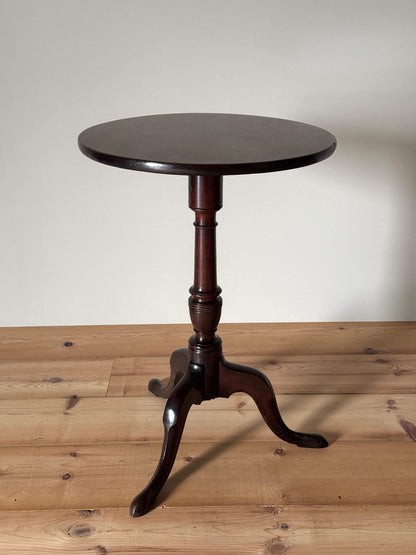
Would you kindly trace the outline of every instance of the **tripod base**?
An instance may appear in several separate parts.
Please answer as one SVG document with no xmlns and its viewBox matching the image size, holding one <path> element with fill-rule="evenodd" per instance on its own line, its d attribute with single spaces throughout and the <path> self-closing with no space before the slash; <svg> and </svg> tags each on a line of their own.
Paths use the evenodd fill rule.
<svg viewBox="0 0 416 555">
<path fill-rule="evenodd" d="M 206 393 L 205 366 L 190 361 L 187 348 L 175 351 L 171 357 L 171 374 L 167 385 L 163 385 L 159 380 L 153 379 L 149 382 L 149 389 L 155 396 L 167 398 L 163 419 L 165 431 L 161 456 L 155 472 L 148 484 L 133 500 L 130 507 L 130 514 L 134 517 L 142 516 L 151 510 L 159 493 L 167 480 L 175 460 L 188 412 L 192 405 L 216 397 L 227 397 L 237 392 L 244 392 L 252 397 L 266 423 L 277 437 L 301 447 L 316 448 L 323 448 L 328 446 L 326 439 L 319 435 L 296 432 L 288 428 L 281 417 L 271 383 L 265 375 L 256 369 L 228 362 L 221 355 L 217 362 L 218 391 L 213 396 L 212 391 Z M 210 374 L 214 370 L 210 363 Z"/>
</svg>

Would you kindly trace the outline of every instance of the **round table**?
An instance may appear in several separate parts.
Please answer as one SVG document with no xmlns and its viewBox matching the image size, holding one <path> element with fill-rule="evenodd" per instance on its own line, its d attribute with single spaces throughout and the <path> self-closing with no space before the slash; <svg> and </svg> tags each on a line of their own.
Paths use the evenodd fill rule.
<svg viewBox="0 0 416 555">
<path fill-rule="evenodd" d="M 190 289 L 189 308 L 194 331 L 186 348 L 177 349 L 170 358 L 170 379 L 165 384 L 155 378 L 149 382 L 149 390 L 157 396 L 167 398 L 163 419 L 165 433 L 160 461 L 147 486 L 132 501 L 129 512 L 133 516 L 141 516 L 151 509 L 173 466 L 190 406 L 217 397 L 227 397 L 236 392 L 245 392 L 253 398 L 266 423 L 279 438 L 302 447 L 321 448 L 329 445 L 321 435 L 293 431 L 286 426 L 280 414 L 273 389 L 267 377 L 258 370 L 226 361 L 222 354 L 222 341 L 216 333 L 222 307 L 221 290 L 217 283 L 216 260 L 216 213 L 222 206 L 223 175 L 230 175 L 281 171 L 316 163 L 330 156 L 336 148 L 336 139 L 332 134 L 320 128 L 291 120 L 234 114 L 196 113 L 154 115 L 128 118 L 100 124 L 87 129 L 79 135 L 78 144 L 84 154 L 98 162 L 126 169 L 160 173 L 187 175 L 189 180 L 189 206 L 195 213 L 195 250 L 194 283 Z"/>
</svg>

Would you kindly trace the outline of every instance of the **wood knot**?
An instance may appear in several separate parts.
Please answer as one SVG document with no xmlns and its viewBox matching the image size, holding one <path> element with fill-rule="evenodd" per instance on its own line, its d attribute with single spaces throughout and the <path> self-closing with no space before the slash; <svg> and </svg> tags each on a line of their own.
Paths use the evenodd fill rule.
<svg viewBox="0 0 416 555">
<path fill-rule="evenodd" d="M 363 353 L 367 355 L 376 355 L 383 354 L 383 352 L 369 347 L 364 350 Z"/>
<path fill-rule="evenodd" d="M 416 426 L 410 421 L 404 420 L 406 419 L 401 419 L 399 422 L 404 431 L 405 431 L 412 441 L 416 442 Z"/>
<path fill-rule="evenodd" d="M 278 513 L 277 508 L 276 506 L 264 506 L 263 508 L 266 513 L 274 515 Z"/>
<path fill-rule="evenodd" d="M 191 462 L 193 461 L 193 457 L 189 456 L 185 457 L 182 459 L 186 462 Z"/>
<path fill-rule="evenodd" d="M 279 456 L 285 456 L 286 454 L 286 452 L 284 448 L 277 448 L 273 453 L 274 455 Z"/>
<path fill-rule="evenodd" d="M 70 410 L 71 409 L 80 401 L 80 397 L 76 396 L 78 395 L 72 395 L 68 400 L 66 407 L 66 411 Z"/>
<path fill-rule="evenodd" d="M 70 341 L 66 341 L 64 344 L 64 347 L 71 347 L 75 344 L 74 343 Z"/>
<path fill-rule="evenodd" d="M 68 536 L 76 538 L 83 537 L 88 537 L 94 534 L 96 530 L 92 527 L 86 524 L 75 524 L 69 528 L 67 532 Z"/>
<path fill-rule="evenodd" d="M 71 478 L 73 476 L 69 473 L 64 473 L 66 474 L 62 475 L 62 479 L 65 480 L 67 480 Z"/>
<path fill-rule="evenodd" d="M 93 515 L 97 516 L 101 515 L 102 511 L 99 509 L 95 509 L 89 510 L 91 509 L 84 509 L 86 510 L 82 510 L 78 511 L 80 518 L 87 518 Z"/>
<path fill-rule="evenodd" d="M 242 400 L 242 402 L 241 400 L 237 406 L 237 410 L 240 412 L 242 412 L 242 409 L 247 405 L 247 401 L 246 400 Z"/>
<path fill-rule="evenodd" d="M 284 553 L 288 548 L 281 540 L 279 537 L 266 541 L 264 545 L 265 549 L 264 550 L 264 555 L 278 555 Z"/>
</svg>

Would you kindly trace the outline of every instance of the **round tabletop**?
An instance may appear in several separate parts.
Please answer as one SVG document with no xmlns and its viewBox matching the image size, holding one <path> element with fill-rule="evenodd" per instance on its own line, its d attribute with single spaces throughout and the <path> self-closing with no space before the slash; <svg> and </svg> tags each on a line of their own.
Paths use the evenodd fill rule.
<svg viewBox="0 0 416 555">
<path fill-rule="evenodd" d="M 181 114 L 164 114 L 129 118 L 104 123 L 88 128 L 79 135 L 78 142 L 81 151 L 87 156 L 101 163 L 128 169 L 160 173 L 191 175 L 228 175 L 258 173 L 285 170 L 313 164 L 330 156 L 336 148 L 336 139 L 332 134 L 318 127 L 290 120 L 247 115 L 206 113 L 185 113 Z"/>
</svg>

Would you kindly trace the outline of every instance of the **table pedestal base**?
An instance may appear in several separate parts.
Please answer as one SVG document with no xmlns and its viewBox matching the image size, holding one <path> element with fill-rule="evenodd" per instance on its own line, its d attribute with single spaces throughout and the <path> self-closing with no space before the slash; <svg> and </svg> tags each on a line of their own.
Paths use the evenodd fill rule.
<svg viewBox="0 0 416 555">
<path fill-rule="evenodd" d="M 327 440 L 318 435 L 301 433 L 290 430 L 282 420 L 271 384 L 267 377 L 257 370 L 231 363 L 225 360 L 222 354 L 222 342 L 216 331 L 220 318 L 222 302 L 221 289 L 217 284 L 216 265 L 216 213 L 222 206 L 222 176 L 189 176 L 189 206 L 195 213 L 195 250 L 194 283 L 190 289 L 189 307 L 194 333 L 189 340 L 188 349 L 178 349 L 171 355 L 171 374 L 166 386 L 156 379 L 149 381 L 149 390 L 156 396 L 167 398 L 163 419 L 165 431 L 162 451 L 159 463 L 154 474 L 146 488 L 134 498 L 130 508 L 131 516 L 140 516 L 146 514 L 152 507 L 157 496 L 167 479 L 174 463 L 188 412 L 192 404 L 199 404 L 203 401 L 221 397 L 227 397 L 237 392 L 244 392 L 253 398 L 265 421 L 271 429 L 279 438 L 302 447 L 319 448 L 328 446 Z"/>
<path fill-rule="evenodd" d="M 187 348 L 176 350 L 171 357 L 171 373 L 167 385 L 156 379 L 149 381 L 149 389 L 155 396 L 167 398 L 163 419 L 165 432 L 161 456 L 155 472 L 147 486 L 133 500 L 130 507 L 130 514 L 134 517 L 142 516 L 151 510 L 157 496 L 167 480 L 175 460 L 188 412 L 192 405 L 217 397 L 227 397 L 237 392 L 244 392 L 252 397 L 266 423 L 279 438 L 302 447 L 321 448 L 329 446 L 327 440 L 318 434 L 299 433 L 288 428 L 281 417 L 271 383 L 265 375 L 256 369 L 228 362 L 220 355 L 214 364 L 210 361 L 210 377 L 216 366 L 218 388 L 216 392 L 205 391 L 205 366 L 191 362 Z"/>
</svg>

